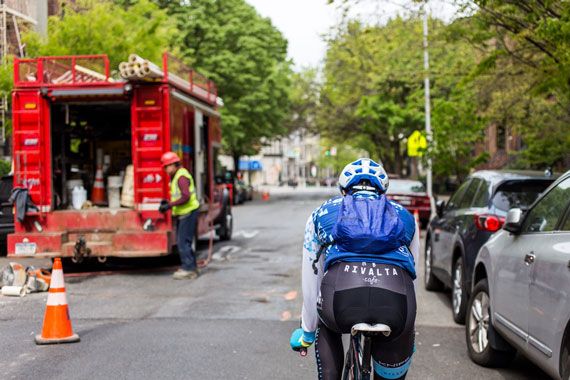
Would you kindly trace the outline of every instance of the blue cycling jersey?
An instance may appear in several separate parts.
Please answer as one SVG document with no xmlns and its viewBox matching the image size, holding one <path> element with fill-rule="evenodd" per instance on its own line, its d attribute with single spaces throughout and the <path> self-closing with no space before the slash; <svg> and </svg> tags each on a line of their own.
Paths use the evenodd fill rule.
<svg viewBox="0 0 570 380">
<path fill-rule="evenodd" d="M 405 209 L 400 205 L 393 201 L 389 201 L 392 207 L 395 211 L 395 215 L 390 217 L 398 217 L 403 224 L 403 228 L 398 239 L 403 244 L 397 248 L 386 251 L 379 250 L 381 253 L 376 252 L 350 251 L 336 244 L 333 237 L 333 231 L 338 219 L 339 212 L 343 202 L 344 196 L 338 196 L 328 200 L 313 212 L 312 217 L 316 234 L 320 244 L 328 246 L 325 252 L 325 257 L 324 270 L 326 271 L 330 265 L 338 261 L 351 262 L 359 262 L 363 261 L 376 263 L 396 265 L 408 271 L 414 280 L 416 278 L 415 265 L 413 256 L 410 251 L 409 247 L 413 239 L 416 228 L 413 216 Z M 363 197 L 377 199 L 384 196 L 369 192 L 361 192 L 354 194 L 354 198 Z"/>
</svg>

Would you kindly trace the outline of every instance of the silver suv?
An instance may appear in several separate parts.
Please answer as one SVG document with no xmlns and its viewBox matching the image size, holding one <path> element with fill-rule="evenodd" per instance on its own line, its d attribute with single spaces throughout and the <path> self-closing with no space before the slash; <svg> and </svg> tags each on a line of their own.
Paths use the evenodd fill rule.
<svg viewBox="0 0 570 380">
<path fill-rule="evenodd" d="M 570 171 L 563 175 L 544 192 L 525 213 L 519 209 L 509 209 L 503 230 L 493 235 L 478 253 L 473 276 L 473 288 L 468 304 L 466 322 L 466 338 L 469 355 L 475 363 L 485 366 L 499 366 L 509 363 L 517 350 L 555 378 L 569 379 L 570 373 L 570 178 Z"/>
</svg>

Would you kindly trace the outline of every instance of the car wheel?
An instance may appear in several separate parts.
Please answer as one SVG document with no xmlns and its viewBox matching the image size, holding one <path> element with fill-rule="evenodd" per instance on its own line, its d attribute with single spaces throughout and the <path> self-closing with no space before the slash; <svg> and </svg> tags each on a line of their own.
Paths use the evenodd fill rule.
<svg viewBox="0 0 570 380">
<path fill-rule="evenodd" d="M 233 228 L 233 217 L 230 208 L 226 207 L 223 213 L 223 218 L 221 221 L 221 225 L 217 232 L 219 237 L 223 241 L 227 241 L 231 240 L 232 236 Z"/>
<path fill-rule="evenodd" d="M 465 323 L 465 319 L 467 304 L 467 300 L 465 286 L 463 258 L 462 257 L 458 257 L 455 262 L 453 267 L 452 276 L 452 310 L 453 318 L 455 322 L 461 324 Z"/>
<path fill-rule="evenodd" d="M 570 342 L 566 341 L 564 345 L 561 350 L 562 351 L 560 359 L 560 368 L 561 378 L 564 380 L 569 380 L 570 378 Z"/>
<path fill-rule="evenodd" d="M 489 334 L 491 319 L 490 300 L 487 279 L 482 279 L 475 287 L 468 303 L 468 312 L 466 318 L 466 340 L 469 356 L 473 362 L 486 367 L 498 367 L 506 365 L 514 358 L 516 351 L 512 348 L 507 351 L 499 351 L 490 346 Z"/>
<path fill-rule="evenodd" d="M 425 289 L 431 291 L 438 291 L 443 289 L 443 284 L 440 280 L 436 278 L 432 270 L 433 256 L 433 250 L 432 245 L 430 240 L 428 240 L 426 246 L 425 252 L 424 271 L 424 281 Z"/>
</svg>

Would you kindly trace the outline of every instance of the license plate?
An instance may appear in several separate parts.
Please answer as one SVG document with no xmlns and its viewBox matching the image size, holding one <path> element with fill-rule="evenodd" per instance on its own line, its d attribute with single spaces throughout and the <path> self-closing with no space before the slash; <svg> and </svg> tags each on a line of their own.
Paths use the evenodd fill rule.
<svg viewBox="0 0 570 380">
<path fill-rule="evenodd" d="M 412 201 L 411 203 L 411 200 L 405 199 L 401 199 L 403 200 L 399 200 L 399 203 L 403 205 L 411 205 Z"/>
<path fill-rule="evenodd" d="M 19 243 L 15 243 L 15 254 L 18 255 L 33 255 L 35 254 L 37 249 L 37 244 L 35 243 L 23 242 Z"/>
</svg>

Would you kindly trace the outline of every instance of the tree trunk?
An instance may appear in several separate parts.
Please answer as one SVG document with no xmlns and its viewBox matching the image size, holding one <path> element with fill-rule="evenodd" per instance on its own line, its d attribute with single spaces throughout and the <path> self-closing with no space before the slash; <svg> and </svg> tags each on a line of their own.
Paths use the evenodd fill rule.
<svg viewBox="0 0 570 380">
<path fill-rule="evenodd" d="M 242 156 L 238 153 L 235 153 L 235 151 L 232 155 L 234 166 L 234 177 L 235 175 L 237 179 L 237 174 L 239 170 L 239 164 L 240 156 Z"/>
</svg>

